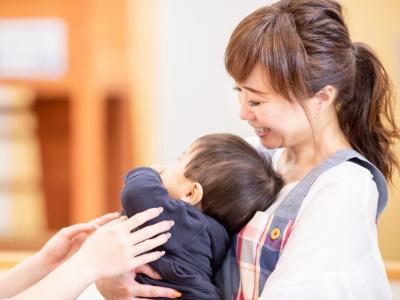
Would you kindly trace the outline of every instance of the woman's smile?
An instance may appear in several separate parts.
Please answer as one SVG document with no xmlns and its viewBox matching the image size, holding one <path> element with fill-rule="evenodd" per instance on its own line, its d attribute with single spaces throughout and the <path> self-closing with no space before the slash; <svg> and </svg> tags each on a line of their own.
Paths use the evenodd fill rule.
<svg viewBox="0 0 400 300">
<path fill-rule="evenodd" d="M 266 128 L 259 128 L 251 126 L 254 128 L 255 134 L 259 137 L 264 137 L 268 135 L 268 134 L 271 130 L 271 129 L 264 127 Z"/>
</svg>

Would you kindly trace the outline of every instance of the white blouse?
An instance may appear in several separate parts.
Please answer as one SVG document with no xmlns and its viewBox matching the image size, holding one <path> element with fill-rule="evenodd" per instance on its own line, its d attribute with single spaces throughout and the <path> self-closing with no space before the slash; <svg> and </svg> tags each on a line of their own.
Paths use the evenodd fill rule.
<svg viewBox="0 0 400 300">
<path fill-rule="evenodd" d="M 382 300 L 391 299 L 391 291 L 378 245 L 375 219 L 377 208 L 378 194 L 376 185 L 372 178 L 372 174 L 365 168 L 350 162 L 345 162 L 328 170 L 316 180 L 303 202 L 289 239 L 275 269 L 267 281 L 265 285 L 260 299 L 275 300 L 331 300 Z M 266 212 L 273 212 L 296 183 L 287 184 L 280 192 L 277 200 Z M 274 153 L 273 161 L 275 169 L 283 148 Z"/>
</svg>

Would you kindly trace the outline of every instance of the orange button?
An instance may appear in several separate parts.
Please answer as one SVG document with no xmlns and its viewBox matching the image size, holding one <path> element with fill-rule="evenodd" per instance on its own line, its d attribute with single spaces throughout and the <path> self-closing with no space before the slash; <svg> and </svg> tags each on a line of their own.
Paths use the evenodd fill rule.
<svg viewBox="0 0 400 300">
<path fill-rule="evenodd" d="M 277 239 L 280 235 L 280 233 L 281 233 L 279 228 L 273 228 L 270 235 L 271 239 L 273 240 Z"/>
</svg>

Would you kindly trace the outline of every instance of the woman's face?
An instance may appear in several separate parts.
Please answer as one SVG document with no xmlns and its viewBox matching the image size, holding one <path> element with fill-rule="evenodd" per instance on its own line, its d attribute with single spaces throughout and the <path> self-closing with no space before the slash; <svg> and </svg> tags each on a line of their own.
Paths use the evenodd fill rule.
<svg viewBox="0 0 400 300">
<path fill-rule="evenodd" d="M 268 148 L 274 148 L 283 147 L 288 148 L 312 141 L 312 133 L 311 126 L 306 114 L 301 106 L 296 102 L 290 102 L 272 90 L 267 82 L 266 77 L 261 67 L 257 65 L 253 70 L 248 78 L 242 84 L 237 84 L 236 88 L 239 93 L 240 115 L 241 119 L 247 121 L 250 126 L 254 128 L 255 133 L 260 139 L 261 144 Z M 307 105 L 307 99 L 304 104 Z"/>
</svg>

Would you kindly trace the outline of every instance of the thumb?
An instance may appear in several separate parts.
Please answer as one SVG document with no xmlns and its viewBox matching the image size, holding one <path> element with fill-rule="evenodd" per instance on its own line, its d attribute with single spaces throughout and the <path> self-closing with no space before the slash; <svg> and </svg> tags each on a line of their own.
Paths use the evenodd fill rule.
<svg viewBox="0 0 400 300">
<path fill-rule="evenodd" d="M 75 224 L 68 227 L 63 228 L 60 232 L 63 237 L 67 239 L 73 239 L 73 238 L 81 233 L 89 232 L 95 230 L 96 230 L 96 226 L 94 224 L 86 223 L 82 223 L 78 224 Z"/>
</svg>

